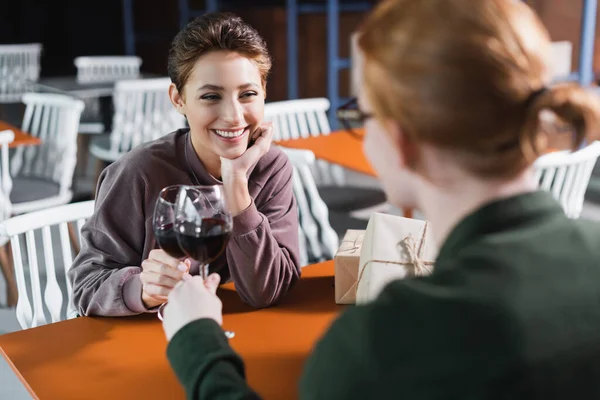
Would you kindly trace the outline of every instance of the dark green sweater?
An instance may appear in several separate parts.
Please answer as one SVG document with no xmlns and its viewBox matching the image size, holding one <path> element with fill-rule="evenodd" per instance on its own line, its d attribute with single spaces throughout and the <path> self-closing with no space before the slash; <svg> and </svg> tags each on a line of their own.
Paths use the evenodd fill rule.
<svg viewBox="0 0 600 400">
<path fill-rule="evenodd" d="M 592 222 L 568 220 L 560 207 L 547 193 L 537 192 L 491 203 L 462 220 L 451 233 L 440 250 L 434 275 L 427 277 L 390 283 L 374 303 L 350 308 L 337 320 L 316 347 L 306 366 L 300 385 L 300 398 L 309 399 L 600 399 L 600 225 Z M 220 328 L 213 321 L 201 320 L 190 324 L 175 335 L 168 348 L 168 356 L 190 398 L 252 398 L 253 394 L 244 381 L 243 364 L 228 345 Z"/>
</svg>

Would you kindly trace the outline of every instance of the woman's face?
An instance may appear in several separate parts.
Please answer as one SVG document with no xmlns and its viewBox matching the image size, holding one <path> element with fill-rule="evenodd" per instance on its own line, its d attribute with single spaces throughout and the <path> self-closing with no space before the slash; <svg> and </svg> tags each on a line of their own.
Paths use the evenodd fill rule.
<svg viewBox="0 0 600 400">
<path fill-rule="evenodd" d="M 251 60 L 234 52 L 216 51 L 204 55 L 198 59 L 184 87 L 180 110 L 187 117 L 194 143 L 220 157 L 234 159 L 242 155 L 247 148 L 250 135 L 257 129 L 263 119 L 265 95 L 259 70 Z"/>
</svg>

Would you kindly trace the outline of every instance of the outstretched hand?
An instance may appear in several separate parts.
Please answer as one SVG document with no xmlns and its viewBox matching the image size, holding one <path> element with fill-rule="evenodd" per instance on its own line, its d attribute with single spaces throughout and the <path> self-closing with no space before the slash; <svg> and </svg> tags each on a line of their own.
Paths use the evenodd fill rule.
<svg viewBox="0 0 600 400">
<path fill-rule="evenodd" d="M 165 308 L 163 318 L 163 328 L 168 341 L 182 328 L 189 323 L 196 320 L 207 318 L 215 320 L 220 326 L 222 323 L 222 301 L 217 297 L 216 292 L 220 282 L 220 276 L 214 272 L 204 281 L 201 276 L 192 276 L 185 274 L 182 281 L 175 286 L 168 296 L 168 302 Z"/>
</svg>

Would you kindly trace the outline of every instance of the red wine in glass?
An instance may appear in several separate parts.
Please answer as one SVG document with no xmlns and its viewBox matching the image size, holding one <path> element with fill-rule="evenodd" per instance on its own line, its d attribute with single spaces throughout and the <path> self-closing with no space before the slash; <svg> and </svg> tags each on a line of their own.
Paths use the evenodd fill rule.
<svg viewBox="0 0 600 400">
<path fill-rule="evenodd" d="M 179 245 L 175 231 L 176 201 L 181 185 L 172 185 L 164 188 L 160 192 L 156 202 L 153 217 L 153 228 L 155 239 L 160 248 L 172 257 L 180 259 L 185 258 L 185 254 Z"/>
<path fill-rule="evenodd" d="M 160 248 L 164 250 L 168 254 L 172 257 L 182 259 L 186 257 L 186 255 L 180 246 L 175 232 L 173 223 L 167 223 L 169 224 L 154 226 L 154 231 L 155 239 Z"/>
<path fill-rule="evenodd" d="M 208 265 L 223 253 L 228 243 L 232 227 L 232 217 L 227 208 L 223 195 L 222 186 L 218 185 L 210 186 L 188 186 L 180 188 L 177 200 L 175 223 L 175 230 L 179 245 L 186 255 L 200 263 L 200 272 L 204 280 L 208 275 Z"/>
<path fill-rule="evenodd" d="M 209 264 L 222 254 L 226 247 L 231 234 L 228 222 L 219 216 L 202 219 L 200 223 L 200 228 L 196 233 L 195 226 L 190 226 L 189 222 L 180 224 L 179 242 L 179 246 L 184 252 L 188 256 L 200 262 L 201 266 Z"/>
</svg>

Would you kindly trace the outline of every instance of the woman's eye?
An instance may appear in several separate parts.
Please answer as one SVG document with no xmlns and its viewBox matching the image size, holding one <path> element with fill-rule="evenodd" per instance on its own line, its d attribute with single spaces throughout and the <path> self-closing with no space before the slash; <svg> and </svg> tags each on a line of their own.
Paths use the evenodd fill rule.
<svg viewBox="0 0 600 400">
<path fill-rule="evenodd" d="M 203 100 L 207 100 L 212 101 L 217 100 L 221 97 L 219 95 L 213 94 L 208 94 L 201 96 L 202 101 Z"/>
<path fill-rule="evenodd" d="M 242 98 L 248 98 L 253 96 L 257 96 L 257 93 L 255 92 L 246 92 L 241 95 Z"/>
</svg>

